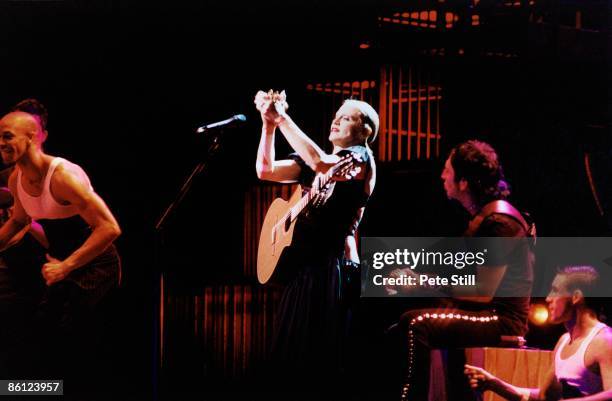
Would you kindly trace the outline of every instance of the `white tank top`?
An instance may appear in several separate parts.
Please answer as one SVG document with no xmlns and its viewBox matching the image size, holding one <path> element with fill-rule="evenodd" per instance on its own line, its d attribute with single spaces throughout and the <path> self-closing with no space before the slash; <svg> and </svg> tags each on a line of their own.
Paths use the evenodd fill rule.
<svg viewBox="0 0 612 401">
<path fill-rule="evenodd" d="M 593 373 L 584 365 L 584 359 L 587 347 L 600 330 L 607 326 L 599 321 L 591 330 L 581 343 L 577 351 L 572 355 L 566 359 L 561 359 L 561 353 L 568 342 L 570 337 L 568 332 L 562 336 L 561 343 L 555 356 L 555 373 L 558 380 L 565 380 L 568 384 L 577 389 L 584 395 L 590 395 L 602 391 L 602 380 L 601 376 Z"/>
<path fill-rule="evenodd" d="M 27 214 L 34 220 L 43 219 L 59 219 L 71 217 L 79 213 L 74 205 L 63 205 L 57 202 L 52 195 L 50 189 L 51 178 L 56 169 L 59 164 L 63 163 L 71 166 L 71 171 L 77 172 L 80 179 L 89 189 L 93 191 L 90 181 L 87 175 L 81 167 L 62 158 L 56 157 L 51 162 L 43 182 L 42 191 L 39 196 L 33 196 L 27 193 L 22 185 L 22 171 L 17 167 L 17 189 L 19 200 Z"/>
</svg>

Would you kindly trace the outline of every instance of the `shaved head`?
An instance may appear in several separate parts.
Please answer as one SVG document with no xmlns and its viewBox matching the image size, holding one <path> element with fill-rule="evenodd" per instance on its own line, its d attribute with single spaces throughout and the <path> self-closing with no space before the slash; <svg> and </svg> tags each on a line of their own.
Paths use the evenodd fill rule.
<svg viewBox="0 0 612 401">
<path fill-rule="evenodd" d="M 48 117 L 48 113 L 46 108 L 41 102 L 36 99 L 31 98 L 29 99 L 25 99 L 16 104 L 10 111 L 19 111 L 27 113 L 34 116 L 38 119 L 43 131 L 46 130 Z"/>
<path fill-rule="evenodd" d="M 42 128 L 41 123 L 38 117 L 28 113 L 20 111 L 14 111 L 5 115 L 0 121 L 0 131 L 9 131 L 15 134 L 22 134 L 35 141 L 40 145 L 45 140 L 45 134 Z"/>
<path fill-rule="evenodd" d="M 10 165 L 19 161 L 25 156 L 42 150 L 42 144 L 46 138 L 46 132 L 42 129 L 39 118 L 26 112 L 19 111 L 15 111 L 7 114 L 0 119 L 0 154 L 5 165 Z"/>
<path fill-rule="evenodd" d="M 0 121 L 0 126 L 7 126 L 16 127 L 23 130 L 31 131 L 35 132 L 39 130 L 39 124 L 38 119 L 34 116 L 28 113 L 19 111 L 14 111 L 5 115 Z"/>
</svg>

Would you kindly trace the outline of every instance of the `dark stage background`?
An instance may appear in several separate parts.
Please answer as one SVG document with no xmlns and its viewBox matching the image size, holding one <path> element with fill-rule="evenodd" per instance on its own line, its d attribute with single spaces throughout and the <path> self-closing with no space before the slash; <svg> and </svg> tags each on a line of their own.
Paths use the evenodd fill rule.
<svg viewBox="0 0 612 401">
<path fill-rule="evenodd" d="M 425 152 L 427 138 L 411 138 L 423 145 L 423 151 L 399 154 L 392 135 L 398 111 L 384 111 L 390 157 L 379 157 L 379 180 L 360 231 L 363 236 L 451 235 L 460 233 L 466 216 L 444 197 L 439 174 L 449 149 L 462 140 L 476 138 L 490 142 L 499 152 L 514 193 L 513 202 L 534 216 L 541 236 L 595 236 L 610 234 L 610 125 L 609 5 L 604 1 L 543 1 L 371 2 L 339 1 L 257 2 L 215 1 L 151 3 L 121 2 L 27 1 L 0 1 L 1 111 L 26 97 L 37 97 L 50 109 L 48 151 L 83 165 L 125 231 L 118 244 L 124 259 L 124 285 L 117 299 L 109 337 L 108 375 L 114 389 L 139 399 L 152 397 L 154 392 L 200 392 L 248 383 L 266 349 L 277 290 L 257 286 L 250 257 L 258 230 L 257 217 L 278 187 L 257 184 L 254 165 L 261 124 L 252 101 L 257 89 L 287 89 L 291 115 L 323 146 L 330 116 L 343 98 L 362 95 L 378 107 L 402 74 L 406 91 L 426 97 L 427 109 L 413 111 L 416 133 L 431 134 L 430 153 Z M 220 120 L 242 112 L 249 118 L 244 127 L 225 132 L 220 152 L 166 225 L 161 248 L 152 227 L 197 162 L 205 158 L 207 138 L 193 134 L 198 125 Z M 165 271 L 163 354 L 158 349 L 159 270 Z M 549 346 L 552 331 L 533 338 L 538 345 Z M 373 318 L 372 325 L 384 326 L 393 315 Z M 599 195 L 596 202 L 584 162 L 589 161 L 591 180 Z M 278 139 L 277 156 L 289 151 L 285 142 Z"/>
</svg>

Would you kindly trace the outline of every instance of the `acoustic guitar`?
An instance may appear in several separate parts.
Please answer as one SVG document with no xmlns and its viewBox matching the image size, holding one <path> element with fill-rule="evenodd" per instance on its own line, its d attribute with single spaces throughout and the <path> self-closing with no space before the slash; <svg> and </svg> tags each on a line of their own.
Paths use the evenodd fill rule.
<svg viewBox="0 0 612 401">
<path fill-rule="evenodd" d="M 355 162 L 360 161 L 356 156 L 351 154 L 344 157 L 325 173 L 319 173 L 314 179 L 310 191 L 302 196 L 302 189 L 299 185 L 288 201 L 278 198 L 273 201 L 266 214 L 260 234 L 257 262 L 257 273 L 258 281 L 262 284 L 268 282 L 274 273 L 284 249 L 292 243 L 294 229 L 298 216 L 310 204 L 321 202 L 326 192 L 332 190 L 331 186 L 335 177 L 342 176 L 350 177 L 355 168 Z"/>
</svg>

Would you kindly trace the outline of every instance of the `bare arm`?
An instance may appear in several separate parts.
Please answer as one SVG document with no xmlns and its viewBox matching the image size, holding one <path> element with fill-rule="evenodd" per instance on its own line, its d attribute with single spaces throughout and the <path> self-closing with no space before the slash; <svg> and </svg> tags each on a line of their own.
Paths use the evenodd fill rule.
<svg viewBox="0 0 612 401">
<path fill-rule="evenodd" d="M 9 188 L 14 198 L 13 210 L 10 218 L 0 229 L 0 250 L 4 250 L 15 243 L 15 238 L 22 238 L 18 236 L 25 228 L 29 226 L 31 219 L 26 213 L 21 204 L 17 195 L 17 175 L 14 171 L 9 178 Z"/>
<path fill-rule="evenodd" d="M 490 385 L 489 389 L 494 392 L 503 397 L 509 400 L 526 401 L 532 401 L 545 400 L 540 397 L 540 389 L 536 388 L 525 388 L 512 385 L 496 377 Z"/>
<path fill-rule="evenodd" d="M 286 113 L 287 104 L 285 100 L 284 90 L 281 94 L 266 93 L 260 90 L 255 97 L 256 108 L 260 111 L 263 124 L 256 165 L 257 172 L 259 179 L 281 182 L 294 182 L 299 177 L 300 167 L 294 160 L 286 160 L 276 161 L 274 150 L 274 136 L 276 127 L 278 126 L 290 145 L 313 171 L 325 173 L 343 159 L 339 155 L 327 154 L 298 127 Z M 357 158 L 351 165 L 333 178 L 339 181 L 358 179 L 363 179 L 365 175 L 362 162 Z"/>
<path fill-rule="evenodd" d="M 540 383 L 539 388 L 526 388 L 515 386 L 504 381 L 493 375 L 484 369 L 466 364 L 464 372 L 468 378 L 470 386 L 475 389 L 485 390 L 489 390 L 509 400 L 526 401 L 556 401 L 562 398 L 561 387 L 555 376 L 554 365 L 550 367 L 545 376 L 543 382 Z M 553 351 L 555 356 L 561 341 L 560 337 Z"/>
<path fill-rule="evenodd" d="M 569 399 L 565 401 L 608 401 L 612 400 L 612 329 L 606 327 L 602 332 L 597 335 L 589 346 L 585 359 L 586 364 L 590 365 L 588 359 L 592 358 L 593 362 L 598 365 L 600 374 L 602 379 L 602 385 L 603 391 L 595 394 L 583 397 Z"/>
<path fill-rule="evenodd" d="M 255 102 L 265 124 L 267 122 L 279 127 L 282 133 L 290 145 L 313 171 L 317 172 L 325 172 L 332 166 L 340 160 L 339 156 L 325 153 L 316 143 L 305 134 L 286 112 L 288 106 L 284 91 L 280 94 L 266 93 L 259 91 L 256 96 Z"/>
<path fill-rule="evenodd" d="M 612 400 L 612 389 L 608 389 L 603 391 L 596 394 L 591 395 L 577 398 L 565 399 L 563 400 L 566 401 L 608 401 Z"/>
<path fill-rule="evenodd" d="M 291 118 L 289 115 L 285 114 L 283 119 L 279 125 L 280 130 L 291 146 L 311 169 L 316 172 L 326 172 L 328 168 L 340 159 L 336 156 L 327 154 L 313 141 L 307 136 Z"/>
<path fill-rule="evenodd" d="M 361 179 L 365 179 L 365 186 L 364 190 L 369 197 L 374 189 L 376 181 L 376 166 L 372 159 L 369 160 L 369 172 L 366 176 L 366 170 L 365 165 L 360 170 L 353 179 L 357 180 Z M 359 263 L 360 261 L 357 243 L 357 239 L 355 234 L 347 236 L 345 240 L 345 258 L 353 261 Z M 363 207 L 358 210 L 356 218 L 356 224 L 357 226 L 363 217 L 365 211 L 365 207 Z"/>
<path fill-rule="evenodd" d="M 468 378 L 470 386 L 474 389 L 484 390 L 489 390 L 511 401 L 515 401 L 540 400 L 540 390 L 536 388 L 524 388 L 513 385 L 504 381 L 481 368 L 469 365 L 466 364 L 464 372 Z M 551 371 L 547 374 L 550 375 Z"/>
<path fill-rule="evenodd" d="M 256 94 L 254 102 L 257 109 L 260 111 L 262 120 L 262 131 L 257 155 L 256 168 L 258 178 L 263 180 L 287 183 L 296 181 L 300 173 L 300 166 L 293 160 L 283 160 L 277 161 L 275 158 L 275 134 L 277 123 L 274 119 L 269 117 L 270 110 L 273 106 L 271 95 L 260 91 Z"/>
<path fill-rule="evenodd" d="M 106 250 L 121 233 L 120 227 L 109 209 L 102 199 L 81 180 L 78 175 L 60 164 L 53 175 L 51 182 L 51 190 L 54 197 L 61 203 L 74 205 L 78 211 L 79 215 L 85 220 L 92 229 L 91 233 L 84 243 L 63 261 L 48 257 L 49 262 L 43 266 L 43 275 L 49 284 L 61 280 L 71 271 L 81 267 L 89 262 Z"/>
<path fill-rule="evenodd" d="M 355 262 L 359 263 L 360 260 L 357 247 L 357 242 L 354 234 L 346 237 L 345 242 L 345 251 L 344 255 L 345 259 Z"/>
<path fill-rule="evenodd" d="M 300 173 L 300 166 L 293 160 L 275 160 L 274 138 L 276 129 L 275 126 L 264 121 L 257 155 L 256 168 L 258 178 L 263 180 L 287 183 L 296 181 Z"/>
</svg>

